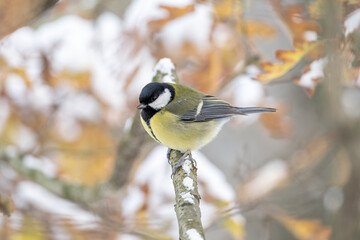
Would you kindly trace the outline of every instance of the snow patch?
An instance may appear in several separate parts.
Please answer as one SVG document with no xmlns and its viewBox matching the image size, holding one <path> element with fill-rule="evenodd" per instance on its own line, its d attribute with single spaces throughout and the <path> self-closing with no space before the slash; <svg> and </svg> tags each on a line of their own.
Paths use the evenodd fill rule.
<svg viewBox="0 0 360 240">
<path fill-rule="evenodd" d="M 180 194 L 180 195 L 183 199 L 184 201 L 190 203 L 190 204 L 194 204 L 195 202 L 194 203 L 194 198 L 192 194 L 189 192 L 183 192 L 181 193 Z"/>
<path fill-rule="evenodd" d="M 39 56 L 37 52 L 37 42 L 33 30 L 29 27 L 24 27 L 17 30 L 5 38 L 1 40 L 0 51 L 0 55 L 4 57 L 11 67 L 22 67 L 24 64 L 24 58 L 30 56 L 35 57 Z"/>
<path fill-rule="evenodd" d="M 207 51 L 210 46 L 210 42 L 211 28 L 213 23 L 212 12 L 212 8 L 210 5 L 200 4 L 196 4 L 194 11 L 184 15 L 171 21 L 165 25 L 161 32 L 159 33 L 159 37 L 166 40 L 164 43 L 166 49 L 170 52 L 174 49 L 178 49 L 184 42 L 189 42 L 195 45 L 197 49 L 203 52 Z"/>
<path fill-rule="evenodd" d="M 191 240 L 203 240 L 203 238 L 196 229 L 190 229 L 186 231 L 187 236 L 188 234 L 188 239 Z"/>
<path fill-rule="evenodd" d="M 50 86 L 43 84 L 37 84 L 28 90 L 28 100 L 30 105 L 36 110 L 45 112 L 48 111 L 51 105 L 54 101 L 54 94 L 53 90 Z"/>
<path fill-rule="evenodd" d="M 303 87 L 310 89 L 314 89 L 316 85 L 317 84 L 313 81 L 316 79 L 324 77 L 324 73 L 323 70 L 327 62 L 328 61 L 324 58 L 321 59 L 313 61 L 310 65 L 310 70 L 301 76 L 300 80 L 298 84 Z"/>
<path fill-rule="evenodd" d="M 175 195 L 174 194 L 173 188 L 170 177 L 171 175 L 171 168 L 167 162 L 166 155 L 167 149 L 164 147 L 156 147 L 148 156 L 142 163 L 139 167 L 134 178 L 133 186 L 139 189 L 141 188 L 141 186 L 147 185 L 149 189 L 149 193 L 152 193 L 148 197 L 148 209 L 150 210 L 150 214 L 158 215 L 160 213 L 158 211 L 160 206 L 165 208 L 166 199 L 174 199 Z M 158 187 L 161 186 L 161 188 Z"/>
<path fill-rule="evenodd" d="M 26 207 L 29 203 L 29 205 L 33 205 L 40 209 L 43 209 L 44 211 L 59 215 L 59 216 L 71 219 L 77 223 L 81 227 L 85 229 L 89 229 L 93 228 L 95 224 L 99 219 L 94 215 L 88 212 L 81 209 L 71 202 L 58 197 L 41 187 L 37 184 L 30 182 L 23 181 L 19 184 L 16 190 L 17 197 L 13 198 L 15 205 L 21 207 Z"/>
<path fill-rule="evenodd" d="M 51 22 L 41 25 L 35 32 L 37 43 L 45 52 L 52 53 L 52 58 L 51 60 L 52 66 L 55 70 L 60 72 L 64 69 L 74 72 L 81 72 L 86 71 L 92 67 L 92 61 L 94 58 L 94 48 L 90 47 L 93 43 L 94 35 L 92 22 L 81 18 L 75 15 L 67 15 Z"/>
<path fill-rule="evenodd" d="M 132 67 L 126 66 L 128 69 L 125 73 L 121 73 L 126 76 L 128 76 L 125 74 L 130 74 L 132 70 L 135 70 L 138 66 L 139 68 L 131 83 L 127 89 L 128 96 L 131 97 L 137 98 L 139 95 L 142 88 L 148 83 L 152 80 L 151 75 L 152 77 L 154 65 L 157 64 L 149 51 L 149 49 L 145 47 L 143 47 L 137 54 L 133 60 L 132 58 L 133 66 L 132 66 L 134 69 L 130 68 Z M 129 58 L 130 58 L 134 57 L 132 52 L 129 53 Z"/>
<path fill-rule="evenodd" d="M 189 177 L 185 177 L 183 180 L 183 182 L 182 182 L 186 189 L 190 191 L 194 190 L 194 184 L 193 180 Z"/>
<path fill-rule="evenodd" d="M 357 9 L 348 16 L 344 23 L 345 29 L 345 36 L 347 36 L 353 32 L 356 29 L 360 26 L 360 9 Z"/>
<path fill-rule="evenodd" d="M 5 86 L 5 90 L 8 96 L 13 99 L 17 103 L 21 105 L 25 104 L 25 99 L 24 97 L 26 93 L 27 89 L 27 87 L 22 77 L 16 74 L 15 74 L 12 73 L 7 75 Z"/>
<path fill-rule="evenodd" d="M 305 31 L 303 37 L 304 35 L 304 39 L 309 42 L 312 42 L 317 40 L 318 36 L 318 34 L 314 31 Z"/>
<path fill-rule="evenodd" d="M 126 234 L 121 233 L 116 239 L 117 240 L 141 240 L 143 239 L 134 235 Z"/>
<path fill-rule="evenodd" d="M 132 186 L 127 189 L 128 193 L 125 198 L 123 198 L 121 202 L 122 208 L 122 212 L 125 217 L 128 217 L 133 215 L 134 213 L 135 212 L 142 207 L 145 201 L 145 196 L 143 192 L 138 188 Z"/>
<path fill-rule="evenodd" d="M 148 32 L 148 28 L 147 23 L 151 21 L 151 20 L 155 20 L 164 18 L 168 16 L 168 12 L 164 9 L 160 8 L 161 5 L 176 7 L 183 7 L 191 4 L 195 1 L 191 0 L 182 0 L 178 1 L 166 0 L 133 0 L 127 10 L 124 17 L 124 24 L 126 29 L 138 32 L 141 36 L 145 36 Z"/>
<path fill-rule="evenodd" d="M 17 146 L 21 152 L 28 152 L 32 150 L 35 146 L 37 142 L 37 136 L 33 131 L 32 129 L 24 125 L 20 125 L 17 130 L 15 138 L 15 142 Z"/>
<path fill-rule="evenodd" d="M 153 77 L 155 77 L 157 73 L 158 72 L 159 72 L 164 75 L 163 80 L 165 82 L 175 83 L 175 76 L 173 75 L 173 71 L 175 71 L 175 67 L 172 61 L 168 58 L 162 58 L 156 65 L 154 68 L 153 73 Z"/>
<path fill-rule="evenodd" d="M 89 72 L 91 78 L 92 90 L 103 100 L 112 107 L 111 111 L 123 109 L 126 99 L 124 98 L 123 87 L 125 81 L 120 81 L 118 76 L 121 76 L 121 80 L 127 78 L 130 74 L 123 74 L 124 69 L 135 69 L 140 65 L 139 71 L 141 73 L 143 65 L 138 61 L 133 64 L 129 64 L 128 55 L 123 56 L 124 49 L 120 47 L 127 38 L 123 32 L 122 21 L 115 14 L 105 13 L 99 16 L 97 20 L 92 21 L 73 15 L 67 15 L 50 22 L 43 24 L 38 29 L 33 29 L 26 27 L 19 29 L 1 41 L 0 50 L 0 56 L 6 59 L 11 67 L 24 68 L 32 84 L 32 88 L 28 90 L 29 94 L 24 99 L 26 87 L 25 84 L 20 82 L 20 77 L 13 74 L 7 82 L 7 90 L 11 97 L 18 99 L 19 102 L 29 103 L 37 110 L 43 107 L 48 107 L 55 99 L 51 98 L 51 93 L 42 85 L 43 77 L 42 53 L 50 58 L 51 68 L 52 73 L 56 75 L 64 71 L 72 73 L 78 73 Z M 153 65 L 152 59 L 145 58 L 140 56 L 140 60 Z M 129 52 L 132 52 L 133 48 L 126 45 Z M 36 89 L 41 87 L 41 91 Z M 122 64 L 126 61 L 127 64 Z"/>
<path fill-rule="evenodd" d="M 56 177 L 57 171 L 57 167 L 54 163 L 54 162 L 49 159 L 45 158 L 38 158 L 32 155 L 25 155 L 23 159 L 24 165 L 28 168 L 35 169 L 42 172 L 46 175 L 50 177 Z"/>
<path fill-rule="evenodd" d="M 210 195 L 217 199 L 220 199 L 229 202 L 235 201 L 235 193 L 233 188 L 227 181 L 225 176 L 223 172 L 222 172 L 205 157 L 202 153 L 198 151 L 194 151 L 192 154 L 193 158 L 196 159 L 198 168 L 198 178 L 199 182 L 203 182 L 203 185 L 199 185 L 199 191 L 201 196 L 205 192 Z"/>
<path fill-rule="evenodd" d="M 234 100 L 234 104 L 239 107 L 259 106 L 261 100 L 263 99 L 264 95 L 264 90 L 262 84 L 258 81 L 253 80 L 250 75 L 241 75 L 239 76 L 233 80 L 229 87 L 231 90 L 232 88 L 234 93 L 233 96 Z"/>
<path fill-rule="evenodd" d="M 78 120 L 85 120 L 92 121 L 97 120 L 97 118 L 101 115 L 100 111 L 100 107 L 98 102 L 92 95 L 85 93 L 81 93 L 77 94 L 72 94 L 67 97 L 63 102 L 59 110 L 58 115 L 61 115 L 65 117 L 72 118 Z"/>
<path fill-rule="evenodd" d="M 183 171 L 188 175 L 189 175 L 192 168 L 192 163 L 191 161 L 186 159 L 183 163 L 182 166 Z"/>
<path fill-rule="evenodd" d="M 285 162 L 281 160 L 273 160 L 262 167 L 258 172 L 254 179 L 246 185 L 245 192 L 246 196 L 249 196 L 249 198 L 254 199 L 258 198 L 266 194 L 270 191 L 288 176 L 288 171 L 287 166 Z"/>
</svg>

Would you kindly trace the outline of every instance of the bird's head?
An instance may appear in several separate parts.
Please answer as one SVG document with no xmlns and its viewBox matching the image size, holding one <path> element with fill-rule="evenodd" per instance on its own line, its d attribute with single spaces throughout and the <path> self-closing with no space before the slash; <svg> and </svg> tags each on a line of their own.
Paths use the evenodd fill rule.
<svg viewBox="0 0 360 240">
<path fill-rule="evenodd" d="M 160 110 L 173 100 L 175 95 L 175 91 L 174 87 L 169 84 L 165 83 L 152 82 L 152 83 L 147 84 L 142 90 L 140 94 L 139 99 L 140 104 L 136 107 L 139 109 L 143 109 L 149 107 L 155 110 Z"/>
</svg>

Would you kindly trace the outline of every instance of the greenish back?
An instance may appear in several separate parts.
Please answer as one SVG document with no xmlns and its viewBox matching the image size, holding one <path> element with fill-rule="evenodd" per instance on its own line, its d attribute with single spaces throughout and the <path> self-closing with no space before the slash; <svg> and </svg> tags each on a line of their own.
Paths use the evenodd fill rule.
<svg viewBox="0 0 360 240">
<path fill-rule="evenodd" d="M 175 84 L 171 84 L 175 89 L 175 96 L 173 101 L 168 104 L 165 108 L 165 110 L 179 116 L 183 115 L 189 111 L 194 110 L 192 109 L 198 108 L 197 107 L 204 95 L 203 93 L 188 87 L 181 85 Z"/>
</svg>

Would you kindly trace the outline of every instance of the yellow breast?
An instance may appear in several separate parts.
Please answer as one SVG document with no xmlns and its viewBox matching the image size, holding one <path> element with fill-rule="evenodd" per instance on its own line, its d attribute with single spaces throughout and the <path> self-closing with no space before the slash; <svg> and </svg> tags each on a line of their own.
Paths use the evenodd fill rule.
<svg viewBox="0 0 360 240">
<path fill-rule="evenodd" d="M 197 149 L 205 145 L 211 141 L 218 133 L 221 128 L 222 124 L 221 122 L 215 120 L 206 122 L 185 122 L 179 121 L 179 117 L 167 111 L 160 111 L 151 118 L 150 122 L 151 130 L 143 120 L 142 121 L 145 129 L 153 138 L 169 148 L 184 151 Z"/>
</svg>

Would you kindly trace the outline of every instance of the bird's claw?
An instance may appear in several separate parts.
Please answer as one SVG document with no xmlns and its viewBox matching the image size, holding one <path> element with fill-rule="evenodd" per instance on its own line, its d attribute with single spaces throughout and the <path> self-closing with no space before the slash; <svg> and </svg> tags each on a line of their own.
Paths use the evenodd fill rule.
<svg viewBox="0 0 360 240">
<path fill-rule="evenodd" d="M 172 177 L 173 179 L 173 177 L 177 171 L 183 164 L 186 161 L 184 160 L 188 160 L 191 161 L 194 165 L 195 168 L 197 165 L 196 161 L 192 157 L 192 155 L 190 151 L 186 151 L 182 157 L 181 157 L 177 163 L 172 169 L 171 179 Z"/>
</svg>

